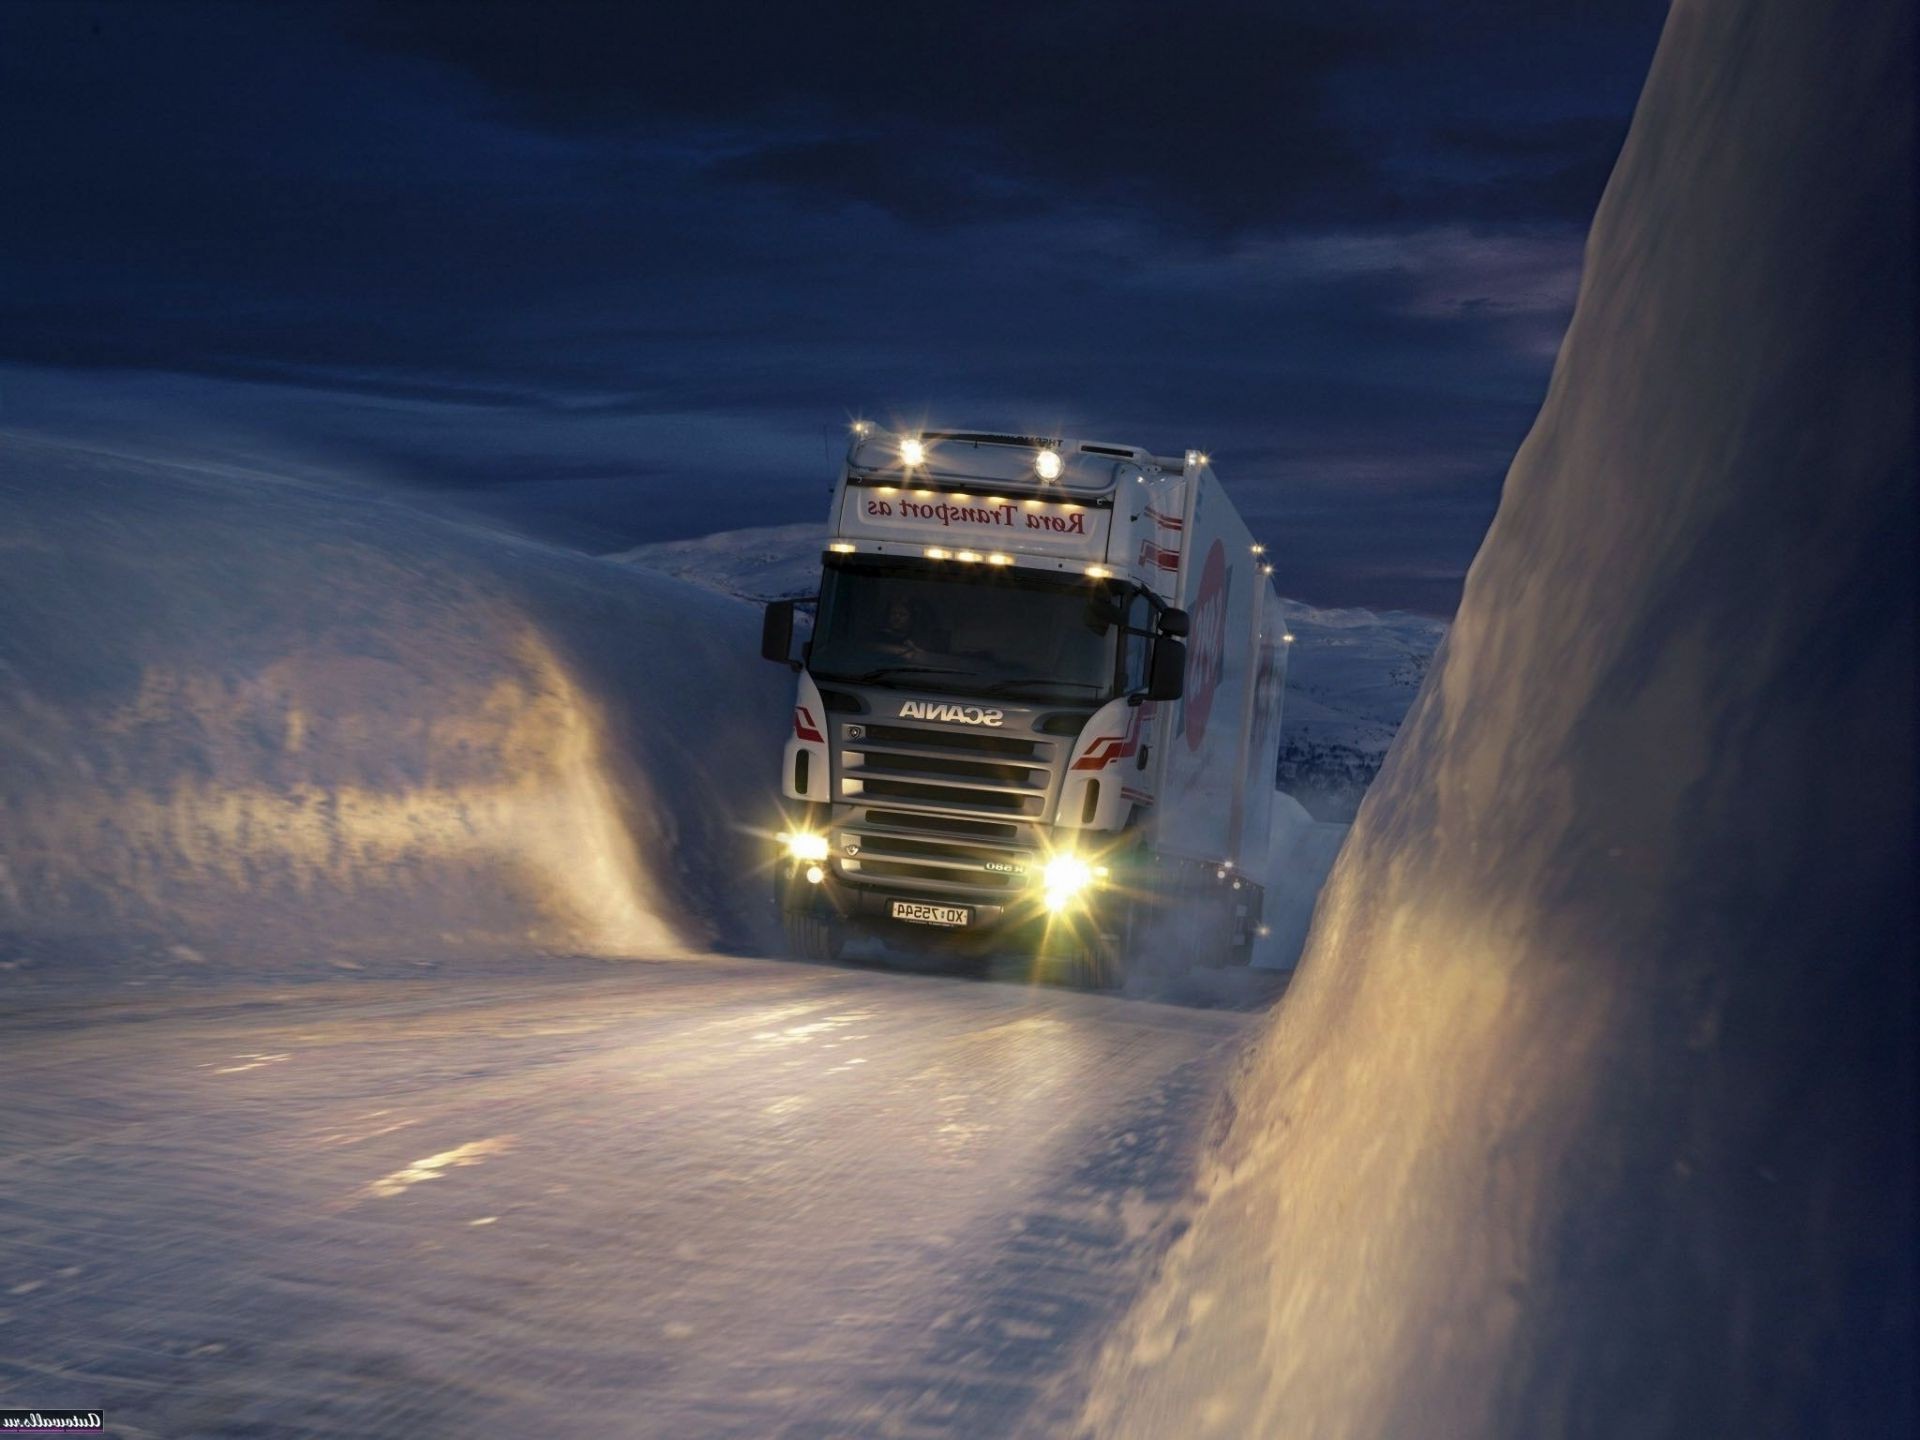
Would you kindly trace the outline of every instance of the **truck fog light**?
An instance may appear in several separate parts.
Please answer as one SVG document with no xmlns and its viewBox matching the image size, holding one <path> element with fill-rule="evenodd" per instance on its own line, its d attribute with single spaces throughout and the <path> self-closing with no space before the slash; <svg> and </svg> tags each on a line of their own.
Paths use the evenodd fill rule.
<svg viewBox="0 0 1920 1440">
<path fill-rule="evenodd" d="M 1093 882 L 1093 872 L 1086 862 L 1074 855 L 1064 854 L 1055 856 L 1048 860 L 1043 871 L 1043 882 L 1048 909 L 1054 911 L 1063 909 Z"/>
<path fill-rule="evenodd" d="M 824 878 L 824 871 L 821 866 L 816 864 L 808 866 L 805 872 L 805 878 L 811 884 L 820 884 Z"/>
<path fill-rule="evenodd" d="M 826 836 L 801 832 L 789 834 L 785 838 L 788 851 L 793 859 L 806 862 L 824 862 L 828 854 L 828 844 Z"/>
</svg>

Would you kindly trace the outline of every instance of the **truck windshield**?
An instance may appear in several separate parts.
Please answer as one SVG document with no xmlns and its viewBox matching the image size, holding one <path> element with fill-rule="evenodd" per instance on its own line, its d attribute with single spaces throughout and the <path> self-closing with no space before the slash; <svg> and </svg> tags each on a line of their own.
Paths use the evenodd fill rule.
<svg viewBox="0 0 1920 1440">
<path fill-rule="evenodd" d="M 869 561 L 829 561 L 824 575 L 808 668 L 817 678 L 979 696 L 1066 702 L 1102 701 L 1116 693 L 1116 645 L 1123 613 L 1110 583 L 1063 576 L 1054 578 L 974 565 L 961 570 Z"/>
</svg>

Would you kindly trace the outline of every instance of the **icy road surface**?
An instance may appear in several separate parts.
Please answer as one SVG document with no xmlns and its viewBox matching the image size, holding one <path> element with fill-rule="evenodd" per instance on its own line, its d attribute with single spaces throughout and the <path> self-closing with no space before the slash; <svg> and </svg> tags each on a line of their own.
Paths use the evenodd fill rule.
<svg viewBox="0 0 1920 1440">
<path fill-rule="evenodd" d="M 114 1433 L 133 1436 L 893 1436 L 1055 1433 L 1073 1413 L 1072 1379 L 1184 1216 L 1192 1161 L 1251 1015 L 943 976 L 714 958 L 621 965 L 558 960 L 487 978 L 339 981 L 36 1003 L 0 1013 L 0 1406 L 97 1407 Z"/>
</svg>

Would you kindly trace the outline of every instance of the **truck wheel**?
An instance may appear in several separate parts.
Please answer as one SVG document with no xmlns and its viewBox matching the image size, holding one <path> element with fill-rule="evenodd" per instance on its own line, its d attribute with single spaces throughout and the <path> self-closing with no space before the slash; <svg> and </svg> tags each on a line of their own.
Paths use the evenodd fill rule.
<svg viewBox="0 0 1920 1440">
<path fill-rule="evenodd" d="M 1132 905 L 1113 916 L 1114 931 L 1075 931 L 1051 957 L 1062 982 L 1074 988 L 1093 991 L 1115 990 L 1123 986 L 1126 976 L 1132 929 Z"/>
<path fill-rule="evenodd" d="M 846 944 L 846 925 L 837 917 L 822 916 L 802 911 L 787 911 L 782 915 L 789 951 L 797 959 L 817 963 L 830 963 L 838 960 Z"/>
<path fill-rule="evenodd" d="M 1125 958 L 1122 937 L 1100 934 L 1091 936 L 1080 946 L 1070 971 L 1070 982 L 1077 988 L 1093 991 L 1107 991 L 1119 989 L 1125 981 Z"/>
</svg>

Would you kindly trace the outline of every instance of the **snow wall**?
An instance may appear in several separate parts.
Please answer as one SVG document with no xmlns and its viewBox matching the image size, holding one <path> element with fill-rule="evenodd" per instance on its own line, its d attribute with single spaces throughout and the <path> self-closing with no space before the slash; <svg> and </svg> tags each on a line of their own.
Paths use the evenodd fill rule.
<svg viewBox="0 0 1920 1440">
<path fill-rule="evenodd" d="M 421 513 L 366 486 L 121 456 L 14 435 L 0 437 L 0 931 L 31 955 L 53 940 L 110 968 L 136 944 L 89 945 L 89 937 L 132 937 L 213 967 L 270 970 L 315 954 L 543 948 L 610 955 L 657 954 L 710 943 L 763 944 L 772 902 L 752 830 L 776 813 L 775 755 L 791 677 L 758 659 L 758 608 L 678 582 Z"/>
<path fill-rule="evenodd" d="M 1591 235 L 1579 304 L 1537 423 L 1517 456 L 1455 623 L 1334 868 L 1293 990 L 1235 1078 L 1187 1230 L 1095 1368 L 1086 1422 L 1100 1436 L 1747 1436 L 1911 1434 L 1913 1311 L 1913 385 L 1911 4 L 1677 2 Z"/>
</svg>

